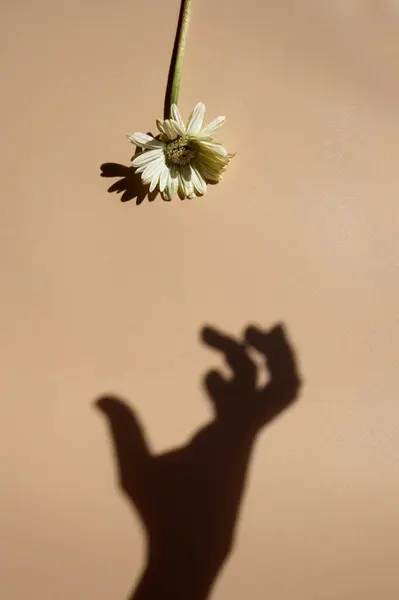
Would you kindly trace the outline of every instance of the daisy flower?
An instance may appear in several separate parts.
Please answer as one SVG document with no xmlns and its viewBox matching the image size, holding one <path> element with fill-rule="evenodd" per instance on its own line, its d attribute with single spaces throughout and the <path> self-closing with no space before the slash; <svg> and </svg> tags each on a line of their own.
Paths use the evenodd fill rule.
<svg viewBox="0 0 399 600">
<path fill-rule="evenodd" d="M 165 200 L 170 200 L 178 193 L 181 198 L 191 198 L 205 194 L 207 187 L 207 182 L 217 182 L 222 179 L 222 175 L 234 154 L 229 154 L 221 144 L 213 140 L 212 136 L 224 123 L 225 117 L 218 117 L 203 128 L 205 105 L 200 102 L 195 106 L 185 126 L 176 103 L 172 104 L 169 119 L 155 121 L 160 134 L 155 137 L 142 133 L 135 132 L 127 135 L 128 140 L 143 150 L 133 157 L 132 165 L 141 176 L 142 182 L 149 186 L 150 193 L 158 188 Z"/>
</svg>

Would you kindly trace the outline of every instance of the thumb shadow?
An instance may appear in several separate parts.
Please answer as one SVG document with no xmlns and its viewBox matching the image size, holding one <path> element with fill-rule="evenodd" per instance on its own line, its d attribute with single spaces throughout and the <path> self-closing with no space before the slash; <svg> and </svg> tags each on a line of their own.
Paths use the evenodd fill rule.
<svg viewBox="0 0 399 600">
<path fill-rule="evenodd" d="M 158 600 L 163 597 L 178 600 L 206 600 L 224 563 L 232 550 L 238 517 L 254 443 L 259 431 L 292 405 L 298 394 L 300 386 L 294 354 L 281 325 L 267 332 L 251 327 L 246 330 L 243 343 L 207 326 L 201 331 L 204 344 L 222 353 L 233 374 L 228 381 L 215 371 L 209 372 L 203 381 L 215 413 L 214 419 L 200 428 L 186 445 L 158 455 L 152 453 L 137 415 L 122 399 L 109 396 L 100 398 L 96 403 L 97 408 L 105 415 L 113 448 L 119 487 L 141 517 L 147 533 L 147 562 L 143 575 L 129 600 Z M 267 384 L 257 387 L 257 367 L 247 353 L 249 345 L 261 354 L 270 376 Z"/>
</svg>

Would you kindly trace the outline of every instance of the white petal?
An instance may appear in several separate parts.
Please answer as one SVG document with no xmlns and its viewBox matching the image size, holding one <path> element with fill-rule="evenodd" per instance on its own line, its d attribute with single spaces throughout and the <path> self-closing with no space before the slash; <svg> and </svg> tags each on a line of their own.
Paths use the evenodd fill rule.
<svg viewBox="0 0 399 600">
<path fill-rule="evenodd" d="M 150 163 L 143 165 L 139 167 L 135 168 L 135 173 L 138 174 L 143 173 L 144 171 Z M 152 163 L 154 161 L 151 161 L 151 165 Z"/>
<path fill-rule="evenodd" d="M 230 160 L 229 156 L 222 156 L 215 153 L 207 152 L 202 152 L 197 156 L 197 160 L 200 162 L 210 166 L 212 168 L 218 170 L 225 167 L 229 164 Z"/>
<path fill-rule="evenodd" d="M 153 148 L 160 148 L 164 146 L 164 142 L 157 140 L 151 136 L 139 132 L 135 132 L 127 135 L 127 139 L 131 142 L 140 147 L 152 149 Z"/>
<path fill-rule="evenodd" d="M 149 183 L 152 179 L 156 172 L 159 171 L 159 173 L 162 167 L 163 167 L 164 161 L 163 159 L 159 159 L 158 161 L 152 161 L 145 169 L 142 174 L 142 179 L 144 183 Z"/>
<path fill-rule="evenodd" d="M 194 193 L 194 188 L 193 183 L 191 177 L 191 170 L 190 165 L 184 165 L 180 167 L 180 173 L 182 177 L 184 189 L 185 193 L 188 197 Z"/>
<path fill-rule="evenodd" d="M 178 123 L 183 131 L 186 132 L 186 129 L 179 110 L 176 104 L 172 104 L 171 109 L 171 115 L 173 119 L 174 120 Z"/>
<path fill-rule="evenodd" d="M 184 182 L 182 175 L 179 170 L 178 177 L 178 182 L 180 191 L 182 196 L 185 197 L 186 197 L 186 190 Z"/>
<path fill-rule="evenodd" d="M 174 127 L 170 120 L 166 119 L 163 123 L 164 128 L 166 134 L 170 140 L 176 139 L 178 135 L 177 132 Z"/>
<path fill-rule="evenodd" d="M 199 194 L 205 194 L 207 190 L 207 186 L 205 181 L 202 176 L 198 171 L 192 164 L 191 166 L 191 178 L 195 189 L 196 189 Z"/>
<path fill-rule="evenodd" d="M 205 114 L 205 105 L 201 102 L 196 105 L 189 118 L 187 125 L 187 134 L 192 135 L 196 135 L 200 132 L 203 122 Z"/>
<path fill-rule="evenodd" d="M 199 132 L 198 137 L 202 138 L 203 137 L 211 137 L 223 124 L 226 118 L 225 116 L 219 116 L 211 122 L 204 128 Z"/>
<path fill-rule="evenodd" d="M 163 121 L 160 121 L 158 118 L 156 121 L 157 127 L 160 132 L 160 133 L 165 134 L 165 131 L 163 125 Z"/>
<path fill-rule="evenodd" d="M 165 189 L 168 181 L 169 175 L 169 169 L 166 164 L 162 166 L 162 170 L 160 175 L 160 179 L 159 188 L 162 193 Z"/>
<path fill-rule="evenodd" d="M 154 174 L 150 184 L 149 191 L 151 193 L 154 191 L 159 181 L 160 176 L 163 166 L 162 168 L 162 164 Z"/>
<path fill-rule="evenodd" d="M 202 162 L 196 163 L 196 167 L 199 173 L 201 174 L 202 178 L 208 181 L 212 181 L 216 182 L 220 180 L 222 171 L 221 169 L 216 169 L 209 165 Z"/>
<path fill-rule="evenodd" d="M 180 137 L 185 135 L 185 126 L 181 127 L 179 123 L 173 119 L 170 119 L 170 123 L 172 124 L 174 129 Z"/>
<path fill-rule="evenodd" d="M 228 155 L 228 151 L 220 144 L 212 141 L 209 141 L 201 140 L 200 145 L 201 147 L 206 149 L 216 154 L 224 157 Z"/>
<path fill-rule="evenodd" d="M 162 149 L 159 149 L 155 150 L 146 151 L 143 153 L 138 155 L 132 162 L 132 166 L 135 167 L 140 167 L 146 165 L 154 160 L 157 160 L 163 154 L 163 150 Z"/>
<path fill-rule="evenodd" d="M 167 190 L 168 194 L 171 198 L 176 194 L 178 189 L 179 183 L 178 171 L 175 165 L 172 165 L 169 171 L 167 186 Z"/>
<path fill-rule="evenodd" d="M 180 136 L 184 135 L 184 132 L 180 126 L 178 122 L 172 119 L 165 120 L 164 125 L 165 126 L 166 124 L 169 130 L 172 134 L 172 139 L 174 139 L 178 136 Z"/>
</svg>

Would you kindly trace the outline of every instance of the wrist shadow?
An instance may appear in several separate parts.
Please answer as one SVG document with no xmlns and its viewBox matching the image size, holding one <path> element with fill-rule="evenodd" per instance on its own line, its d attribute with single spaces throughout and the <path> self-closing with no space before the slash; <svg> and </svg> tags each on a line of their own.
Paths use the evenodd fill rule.
<svg viewBox="0 0 399 600">
<path fill-rule="evenodd" d="M 186 445 L 157 456 L 151 452 L 138 418 L 132 409 L 119 398 L 107 396 L 99 399 L 95 404 L 106 417 L 114 452 L 119 485 L 143 521 L 147 534 L 147 565 L 140 581 L 131 596 L 130 600 L 158 600 L 163 597 L 178 600 L 206 600 L 220 571 L 232 549 L 239 512 L 254 443 L 259 432 L 293 404 L 299 393 L 300 383 L 294 353 L 281 325 L 267 331 L 254 327 L 247 328 L 242 342 L 209 327 L 202 329 L 202 342 L 222 353 L 232 372 L 232 377 L 228 380 L 216 371 L 211 371 L 204 377 L 204 386 L 214 409 L 214 419 L 201 428 Z M 269 381 L 263 386 L 257 386 L 258 368 L 247 353 L 249 347 L 256 350 L 262 357 L 269 374 Z"/>
</svg>

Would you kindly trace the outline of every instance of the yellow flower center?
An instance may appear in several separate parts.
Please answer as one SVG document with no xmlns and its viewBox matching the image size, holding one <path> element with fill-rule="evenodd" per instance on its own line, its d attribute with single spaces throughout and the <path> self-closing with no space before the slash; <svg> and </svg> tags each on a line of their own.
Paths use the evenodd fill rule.
<svg viewBox="0 0 399 600">
<path fill-rule="evenodd" d="M 165 156 L 167 160 L 174 164 L 182 166 L 187 164 L 195 157 L 197 153 L 195 147 L 193 143 L 188 137 L 184 136 L 168 142 L 164 149 Z"/>
</svg>

